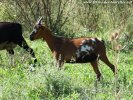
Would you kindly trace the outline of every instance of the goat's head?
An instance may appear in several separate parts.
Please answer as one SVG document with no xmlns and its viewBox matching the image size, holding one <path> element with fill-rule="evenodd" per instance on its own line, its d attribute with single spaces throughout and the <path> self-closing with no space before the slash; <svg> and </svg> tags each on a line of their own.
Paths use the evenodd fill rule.
<svg viewBox="0 0 133 100">
<path fill-rule="evenodd" d="M 31 41 L 42 38 L 43 36 L 43 29 L 46 27 L 42 26 L 42 21 L 43 17 L 39 18 L 39 19 L 35 25 L 32 32 L 31 31 L 30 39 Z"/>
</svg>

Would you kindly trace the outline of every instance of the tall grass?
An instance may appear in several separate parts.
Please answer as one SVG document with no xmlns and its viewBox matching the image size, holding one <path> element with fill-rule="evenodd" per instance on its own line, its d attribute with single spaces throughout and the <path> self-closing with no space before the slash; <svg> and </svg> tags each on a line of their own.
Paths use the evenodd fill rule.
<svg viewBox="0 0 133 100">
<path fill-rule="evenodd" d="M 3 100 L 53 100 L 57 99 L 58 100 L 117 100 L 122 100 L 120 99 L 127 100 L 132 100 L 133 98 L 133 64 L 133 59 L 132 57 L 133 53 L 129 51 L 128 53 L 124 52 L 119 52 L 119 59 L 117 63 L 116 63 L 118 71 L 117 78 L 117 80 L 114 76 L 112 72 L 109 67 L 107 67 L 104 63 L 100 62 L 99 63 L 99 67 L 102 74 L 103 80 L 102 78 L 101 82 L 96 82 L 96 78 L 92 68 L 89 64 L 65 64 L 61 70 L 58 70 L 54 65 L 54 60 L 49 49 L 45 43 L 41 41 L 31 42 L 31 46 L 35 51 L 36 55 L 38 59 L 38 63 L 36 67 L 36 71 L 34 72 L 29 72 L 28 69 L 31 63 L 33 62 L 29 54 L 22 50 L 21 48 L 17 47 L 15 50 L 14 65 L 10 67 L 10 58 L 6 51 L 0 51 L 0 85 L 0 99 Z M 115 63 L 116 60 L 118 56 L 114 56 L 114 52 L 112 50 L 108 50 L 108 55 L 111 62 Z"/>
</svg>

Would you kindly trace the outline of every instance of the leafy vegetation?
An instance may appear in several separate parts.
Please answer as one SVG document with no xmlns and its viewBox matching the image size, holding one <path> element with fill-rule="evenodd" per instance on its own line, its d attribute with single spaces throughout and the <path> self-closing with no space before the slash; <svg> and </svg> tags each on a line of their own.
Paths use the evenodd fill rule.
<svg viewBox="0 0 133 100">
<path fill-rule="evenodd" d="M 67 100 L 74 99 L 78 100 L 79 99 L 85 100 L 86 99 L 93 99 L 97 100 L 102 99 L 100 100 L 107 99 L 111 100 L 114 99 L 125 99 L 132 100 L 133 98 L 132 94 L 133 92 L 133 71 L 133 66 L 132 68 L 133 63 L 132 52 L 120 52 L 119 57 L 113 54 L 113 51 L 111 50 L 108 51 L 108 55 L 110 59 L 113 63 L 116 63 L 116 57 L 118 60 L 118 66 L 117 64 L 118 72 L 118 76 L 115 78 L 111 70 L 105 64 L 101 62 L 99 63 L 100 69 L 102 73 L 103 78 L 101 82 L 96 82 L 96 78 L 94 73 L 93 70 L 89 64 L 65 64 L 62 70 L 58 70 L 54 65 L 54 60 L 53 60 L 49 49 L 46 44 L 41 41 L 37 41 L 35 42 L 30 44 L 33 49 L 34 49 L 36 54 L 39 61 L 39 63 L 36 67 L 36 71 L 32 72 L 28 71 L 28 67 L 31 65 L 28 63 L 33 61 L 30 61 L 30 56 L 18 47 L 16 49 L 14 60 L 15 61 L 13 66 L 10 65 L 10 60 L 7 53 L 3 51 L 0 52 L 1 57 L 0 80 L 0 89 L 1 87 L 0 94 L 1 94 L 0 98 L 3 100 L 11 99 L 15 100 L 13 99 L 19 100 L 17 99 L 26 100 L 44 100 L 51 99 L 49 100 L 60 99 Z M 19 56 L 23 54 L 23 57 Z"/>
<path fill-rule="evenodd" d="M 133 98 L 133 47 L 133 16 L 133 8 L 132 1 L 128 0 L 124 1 L 127 3 L 120 4 L 116 3 L 112 4 L 111 3 L 107 4 L 102 3 L 100 4 L 92 2 L 90 4 L 88 0 L 38 0 L 40 1 L 32 0 L 4 0 L 0 2 L 0 20 L 5 21 L 18 22 L 22 24 L 24 32 L 23 32 L 26 39 L 29 45 L 33 48 L 38 59 L 38 63 L 36 66 L 36 71 L 32 72 L 29 71 L 29 66 L 33 61 L 28 53 L 24 51 L 19 47 L 15 48 L 15 54 L 13 58 L 5 51 L 0 51 L 0 100 L 56 100 L 54 99 L 61 100 L 132 100 Z M 98 37 L 104 39 L 107 49 L 107 54 L 111 62 L 116 65 L 118 70 L 118 75 L 114 76 L 111 70 L 104 63 L 100 62 L 99 63 L 100 70 L 102 74 L 103 79 L 99 82 L 96 81 L 96 78 L 92 68 L 89 64 L 65 64 L 61 70 L 55 67 L 55 62 L 47 45 L 47 44 L 41 41 L 31 42 L 28 38 L 34 24 L 39 16 L 44 16 L 44 25 L 48 27 L 52 30 L 55 35 L 62 35 L 66 37 L 91 37 L 89 36 Z M 99 2 L 105 2 L 105 0 L 99 0 Z M 117 0 L 109 0 L 113 2 Z"/>
</svg>

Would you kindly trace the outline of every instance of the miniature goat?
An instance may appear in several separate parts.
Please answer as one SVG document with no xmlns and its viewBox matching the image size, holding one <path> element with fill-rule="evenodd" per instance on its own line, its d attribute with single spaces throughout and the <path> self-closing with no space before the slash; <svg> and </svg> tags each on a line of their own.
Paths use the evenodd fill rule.
<svg viewBox="0 0 133 100">
<path fill-rule="evenodd" d="M 50 30 L 41 24 L 42 18 L 43 17 L 41 17 L 36 24 L 30 36 L 30 40 L 32 41 L 38 39 L 43 38 L 47 43 L 52 52 L 52 53 L 56 60 L 60 68 L 64 63 L 64 62 L 69 63 L 85 63 L 90 62 L 97 76 L 97 80 L 99 81 L 101 76 L 101 74 L 98 68 L 98 60 L 96 59 L 99 59 L 109 66 L 114 73 L 115 75 L 115 66 L 109 62 L 109 61 L 106 55 L 106 49 L 103 41 L 96 38 L 76 38 L 72 39 L 70 38 L 66 38 L 54 36 Z"/>
</svg>

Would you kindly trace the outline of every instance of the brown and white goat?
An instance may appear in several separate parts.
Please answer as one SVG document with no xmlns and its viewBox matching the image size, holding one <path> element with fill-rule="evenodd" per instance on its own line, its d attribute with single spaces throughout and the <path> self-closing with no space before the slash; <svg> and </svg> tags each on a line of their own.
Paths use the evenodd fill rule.
<svg viewBox="0 0 133 100">
<path fill-rule="evenodd" d="M 98 68 L 98 60 L 96 59 L 99 59 L 109 66 L 114 73 L 115 75 L 115 66 L 109 62 L 109 61 L 106 55 L 106 49 L 103 41 L 96 38 L 86 38 L 88 37 L 82 38 L 76 38 L 70 39 L 72 38 L 66 38 L 54 36 L 50 30 L 51 29 L 49 29 L 41 24 L 42 18 L 40 18 L 38 22 L 36 24 L 30 36 L 30 40 L 33 40 L 31 41 L 38 39 L 43 38 L 47 43 L 52 52 L 53 56 L 55 57 L 57 62 L 60 68 L 64 63 L 64 62 L 69 63 L 85 63 L 90 62 L 97 76 L 97 80 L 100 80 L 101 74 Z"/>
</svg>

